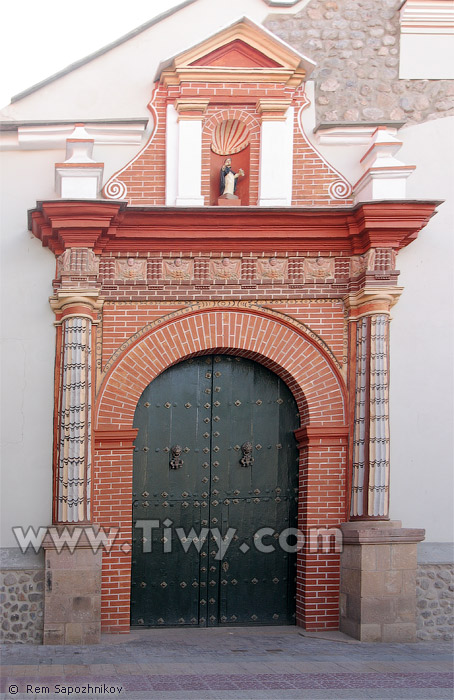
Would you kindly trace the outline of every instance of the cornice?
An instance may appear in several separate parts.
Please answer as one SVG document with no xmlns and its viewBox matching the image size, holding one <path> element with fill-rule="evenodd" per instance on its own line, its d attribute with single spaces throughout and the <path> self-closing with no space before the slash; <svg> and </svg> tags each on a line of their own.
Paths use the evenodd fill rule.
<svg viewBox="0 0 454 700">
<path fill-rule="evenodd" d="M 161 75 L 161 83 L 166 87 L 173 85 L 179 85 L 184 82 L 195 83 L 259 83 L 282 84 L 296 88 L 302 83 L 306 75 L 305 69 L 272 68 L 268 67 L 264 68 L 255 67 L 251 68 L 238 67 L 198 66 L 177 67 L 172 70 L 164 70 Z"/>
<path fill-rule="evenodd" d="M 379 201 L 361 203 L 353 207 L 310 208 L 296 207 L 240 207 L 232 208 L 210 207 L 128 207 L 126 203 L 97 200 L 60 200 L 38 203 L 37 208 L 29 212 L 29 226 L 33 234 L 57 255 L 70 247 L 89 247 L 97 254 L 105 253 L 122 254 L 164 252 L 176 254 L 188 251 L 213 252 L 263 252 L 286 254 L 287 250 L 316 251 L 320 254 L 359 255 L 374 247 L 390 247 L 398 251 L 413 240 L 434 214 L 439 201 Z"/>
</svg>

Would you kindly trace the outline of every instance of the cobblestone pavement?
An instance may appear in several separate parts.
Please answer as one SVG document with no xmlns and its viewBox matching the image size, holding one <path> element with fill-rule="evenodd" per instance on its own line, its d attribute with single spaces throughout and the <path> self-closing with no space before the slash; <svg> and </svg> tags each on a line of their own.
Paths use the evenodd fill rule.
<svg viewBox="0 0 454 700">
<path fill-rule="evenodd" d="M 339 633 L 304 635 L 295 627 L 256 628 L 164 629 L 134 631 L 129 635 L 106 635 L 99 646 L 71 646 L 5 645 L 1 648 L 3 664 L 1 698 L 88 698 L 92 700 L 117 696 L 125 700 L 225 700 L 348 699 L 373 698 L 377 700 L 408 698 L 423 700 L 453 698 L 452 646 L 450 642 L 418 642 L 414 644 L 362 644 Z"/>
</svg>

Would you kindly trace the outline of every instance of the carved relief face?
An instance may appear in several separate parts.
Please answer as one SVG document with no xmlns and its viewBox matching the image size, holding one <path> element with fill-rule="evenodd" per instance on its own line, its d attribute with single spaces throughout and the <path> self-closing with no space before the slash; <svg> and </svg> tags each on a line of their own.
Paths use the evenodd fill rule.
<svg viewBox="0 0 454 700">
<path fill-rule="evenodd" d="M 278 261 L 277 260 L 274 256 L 273 258 L 270 258 L 269 261 L 270 266 L 276 266 Z"/>
<path fill-rule="evenodd" d="M 127 265 L 131 267 L 134 266 L 135 260 L 132 258 L 128 258 L 127 263 Z"/>
<path fill-rule="evenodd" d="M 222 264 L 224 267 L 228 267 L 230 264 L 230 260 L 228 258 L 224 258 L 222 261 Z"/>
<path fill-rule="evenodd" d="M 182 260 L 179 258 L 174 260 L 174 265 L 177 267 L 181 267 L 182 263 Z"/>
</svg>

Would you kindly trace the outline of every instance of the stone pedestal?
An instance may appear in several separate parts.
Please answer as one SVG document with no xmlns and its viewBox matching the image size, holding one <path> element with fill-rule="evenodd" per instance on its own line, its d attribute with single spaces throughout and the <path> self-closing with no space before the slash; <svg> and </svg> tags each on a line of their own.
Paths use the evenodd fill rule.
<svg viewBox="0 0 454 700">
<path fill-rule="evenodd" d="M 60 545 L 57 540 L 48 533 L 43 542 L 45 553 L 45 588 L 44 611 L 44 628 L 43 643 L 51 645 L 70 644 L 96 644 L 100 642 L 101 626 L 101 581 L 102 547 L 95 553 L 87 537 L 84 526 L 66 526 L 70 547 L 64 546 L 59 553 Z M 60 542 L 65 528 L 61 526 L 49 529 L 56 532 Z"/>
<path fill-rule="evenodd" d="M 229 194 L 223 194 L 225 195 L 221 195 L 218 199 L 218 206 L 241 206 L 241 201 L 238 196 Z"/>
<path fill-rule="evenodd" d="M 343 533 L 343 551 L 341 555 L 340 616 L 340 631 L 365 642 L 409 642 L 416 641 L 416 589 L 417 543 L 423 540 L 425 531 L 421 529 L 402 528 L 400 521 L 359 521 L 342 524 L 341 528 Z"/>
</svg>

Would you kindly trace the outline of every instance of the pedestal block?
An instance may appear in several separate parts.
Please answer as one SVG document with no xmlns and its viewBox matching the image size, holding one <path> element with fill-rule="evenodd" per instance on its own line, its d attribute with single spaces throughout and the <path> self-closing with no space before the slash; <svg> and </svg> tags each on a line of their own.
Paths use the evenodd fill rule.
<svg viewBox="0 0 454 700">
<path fill-rule="evenodd" d="M 241 199 L 238 198 L 238 196 L 229 194 L 224 194 L 219 197 L 217 202 L 218 206 L 241 206 Z"/>
<path fill-rule="evenodd" d="M 101 582 L 102 548 L 94 552 L 83 526 L 74 526 L 66 526 L 70 547 L 65 546 L 58 552 L 65 527 L 60 526 L 49 529 L 57 534 L 57 538 L 47 534 L 43 542 L 45 553 L 45 589 L 44 612 L 44 630 L 43 643 L 51 645 L 70 644 L 96 644 L 100 642 L 101 626 Z M 96 535 L 95 531 L 90 525 L 90 530 Z"/>
<path fill-rule="evenodd" d="M 402 528 L 400 521 L 359 521 L 342 524 L 343 540 L 343 551 L 341 555 L 340 614 L 340 631 L 365 642 L 409 642 L 416 641 L 416 589 L 417 543 L 423 540 L 425 531 L 421 529 Z"/>
</svg>

